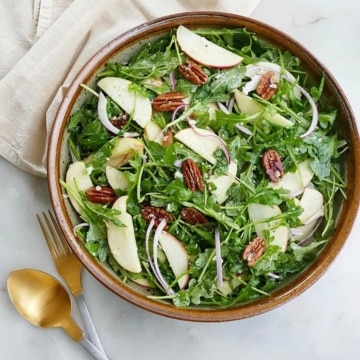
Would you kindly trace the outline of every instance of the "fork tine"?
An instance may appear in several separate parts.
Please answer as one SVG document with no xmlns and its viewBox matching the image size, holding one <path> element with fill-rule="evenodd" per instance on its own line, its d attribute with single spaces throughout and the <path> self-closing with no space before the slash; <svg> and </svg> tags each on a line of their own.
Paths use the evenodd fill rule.
<svg viewBox="0 0 360 360">
<path fill-rule="evenodd" d="M 51 254 L 54 260 L 58 258 L 58 255 L 55 249 L 52 241 L 49 235 L 49 233 L 44 222 L 38 214 L 36 214 L 36 216 L 40 225 L 41 229 L 47 244 Z"/>
<path fill-rule="evenodd" d="M 48 246 L 51 254 L 54 259 L 58 258 L 67 254 L 67 251 L 64 249 L 63 244 L 55 228 L 55 220 L 52 215 L 50 211 L 48 212 L 51 217 L 52 224 L 45 212 L 42 212 L 43 220 L 41 219 L 39 215 L 36 215 L 38 219 L 39 223 L 45 239 Z"/>
<path fill-rule="evenodd" d="M 65 255 L 71 253 L 71 251 L 63 234 L 58 224 L 58 223 L 53 214 L 49 209 L 48 212 L 48 213 L 52 223 L 52 233 L 53 237 L 58 239 L 59 241 L 57 242 L 59 247 L 61 247 Z"/>
</svg>

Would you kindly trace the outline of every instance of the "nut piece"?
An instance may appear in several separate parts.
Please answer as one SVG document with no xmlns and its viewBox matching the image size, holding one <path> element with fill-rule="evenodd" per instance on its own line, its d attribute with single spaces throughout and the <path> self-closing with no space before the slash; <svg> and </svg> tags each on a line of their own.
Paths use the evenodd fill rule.
<svg viewBox="0 0 360 360">
<path fill-rule="evenodd" d="M 193 208 L 183 208 L 181 211 L 181 216 L 182 220 L 186 222 L 191 225 L 193 225 L 204 224 L 208 222 L 205 216 L 199 211 Z"/>
<path fill-rule="evenodd" d="M 202 173 L 200 169 L 196 163 L 191 159 L 187 159 L 182 162 L 182 163 L 181 167 L 184 178 L 185 185 L 192 191 L 196 191 L 197 190 L 202 191 L 203 189 Z"/>
<path fill-rule="evenodd" d="M 276 93 L 278 89 L 278 85 L 277 80 L 275 74 L 275 72 L 271 71 L 269 71 L 263 75 L 257 87 L 256 92 L 259 96 L 265 100 L 270 100 L 272 96 Z"/>
<path fill-rule="evenodd" d="M 167 222 L 169 221 L 173 221 L 173 216 L 165 210 L 165 209 L 149 205 L 142 208 L 141 213 L 142 216 L 149 224 L 153 218 L 155 227 L 157 227 L 164 218 Z M 167 229 L 168 227 L 169 226 L 165 225 L 164 229 Z"/>
<path fill-rule="evenodd" d="M 262 164 L 264 168 L 266 173 L 272 182 L 278 182 L 284 175 L 284 173 L 282 163 L 279 154 L 274 150 L 268 150 L 263 154 L 262 159 Z"/>
<path fill-rule="evenodd" d="M 185 95 L 180 92 L 169 92 L 167 93 L 161 94 L 154 98 L 153 103 L 153 109 L 156 111 L 163 112 L 167 112 L 176 110 L 176 109 L 184 104 L 183 100 L 185 99 Z"/>
<path fill-rule="evenodd" d="M 206 83 L 208 79 L 208 76 L 198 64 L 190 60 L 186 60 L 184 64 L 180 65 L 179 65 L 178 69 L 182 76 L 187 80 L 191 82 L 196 85 L 202 85 Z"/>
<path fill-rule="evenodd" d="M 130 118 L 129 114 L 125 113 L 122 114 L 116 117 L 111 118 L 110 120 L 111 124 L 115 126 L 116 128 L 120 129 L 127 124 Z"/>
<path fill-rule="evenodd" d="M 109 186 L 93 186 L 85 191 L 85 195 L 88 201 L 95 203 L 104 204 L 112 203 L 115 201 L 116 197 L 113 189 Z"/>
<path fill-rule="evenodd" d="M 173 134 L 171 129 L 168 129 L 164 136 L 163 135 L 162 144 L 164 147 L 168 147 L 173 141 Z"/>
<path fill-rule="evenodd" d="M 245 248 L 242 255 L 242 259 L 247 261 L 248 262 L 248 266 L 254 266 L 257 261 L 261 256 L 263 253 L 265 249 L 266 244 L 264 239 L 260 237 L 255 237 Z"/>
</svg>

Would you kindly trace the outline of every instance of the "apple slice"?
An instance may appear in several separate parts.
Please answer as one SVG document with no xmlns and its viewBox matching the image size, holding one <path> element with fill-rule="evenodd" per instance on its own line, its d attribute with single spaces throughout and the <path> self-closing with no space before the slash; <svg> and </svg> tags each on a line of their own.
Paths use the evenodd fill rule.
<svg viewBox="0 0 360 360">
<path fill-rule="evenodd" d="M 281 209 L 277 206 L 273 206 L 265 205 L 257 203 L 250 203 L 248 207 L 249 216 L 251 220 L 254 224 L 255 230 L 259 237 L 264 237 L 264 231 L 268 230 L 270 235 L 273 239 L 271 245 L 277 245 L 285 252 L 289 236 L 289 230 L 285 225 L 281 225 L 283 220 L 279 219 L 273 219 L 282 214 Z"/>
<path fill-rule="evenodd" d="M 128 80 L 120 78 L 114 77 L 105 77 L 96 84 L 114 101 L 126 112 L 132 117 L 134 121 L 144 128 L 151 118 L 152 114 L 152 108 L 150 100 L 146 97 L 132 90 L 131 89 L 133 83 Z"/>
<path fill-rule="evenodd" d="M 105 172 L 107 180 L 109 184 L 114 190 L 118 190 L 119 189 L 123 191 L 127 190 L 130 186 L 130 183 L 126 177 L 125 178 L 124 172 L 107 165 L 105 169 Z"/>
<path fill-rule="evenodd" d="M 268 186 L 274 189 L 285 189 L 289 191 L 288 197 L 291 197 L 299 191 L 305 188 L 311 181 L 313 177 L 314 173 L 310 167 L 310 160 L 308 159 L 298 164 L 298 166 L 295 172 L 286 172 L 283 178 L 277 183 L 273 182 L 269 182 Z"/>
<path fill-rule="evenodd" d="M 178 43 L 183 52 L 200 64 L 213 68 L 229 68 L 237 65 L 242 62 L 242 57 L 226 49 L 221 47 L 201 36 L 181 25 L 180 25 L 177 30 L 176 34 Z"/>
<path fill-rule="evenodd" d="M 265 110 L 265 107 L 256 100 L 240 91 L 236 89 L 234 92 L 235 101 L 238 106 L 240 111 L 245 114 L 250 116 L 259 113 L 259 117 L 261 116 L 273 125 L 275 126 L 289 128 L 293 126 L 293 123 L 278 113 L 273 113 Z"/>
<path fill-rule="evenodd" d="M 133 138 L 119 138 L 121 137 L 115 139 L 115 143 L 108 161 L 107 161 L 106 165 L 114 167 L 119 167 L 127 163 L 129 159 L 131 159 L 137 153 L 141 155 L 143 154 L 144 146 L 142 142 L 137 139 Z"/>
<path fill-rule="evenodd" d="M 129 279 L 133 282 L 143 287 L 150 288 L 151 286 L 151 285 L 147 279 L 137 275 L 134 275 L 133 273 L 129 275 Z"/>
<path fill-rule="evenodd" d="M 188 255 L 184 247 L 180 241 L 176 237 L 164 231 L 160 233 L 159 242 L 161 247 L 165 254 L 171 268 L 176 278 L 178 278 L 178 284 L 181 290 L 187 285 L 189 279 L 188 268 L 189 264 Z"/>
<path fill-rule="evenodd" d="M 317 219 L 321 216 L 323 216 L 323 203 L 324 201 L 323 196 L 318 190 L 310 188 L 306 188 L 300 200 L 299 204 L 303 209 L 303 213 L 298 217 L 303 224 L 307 224 Z"/>
<path fill-rule="evenodd" d="M 216 178 L 210 180 L 209 182 L 214 184 L 217 188 L 211 192 L 216 197 L 216 201 L 220 204 L 224 203 L 228 197 L 227 192 L 231 186 L 236 180 L 235 178 L 237 173 L 237 164 L 233 161 L 231 161 L 228 167 L 228 173 L 220 176 Z"/>
<path fill-rule="evenodd" d="M 71 164 L 68 168 L 66 175 L 65 181 L 68 187 L 74 192 L 80 192 L 78 191 L 84 192 L 93 186 L 93 184 L 89 174 L 88 173 L 85 163 L 81 161 L 78 161 Z M 69 198 L 72 205 L 77 212 L 81 215 L 81 209 L 77 202 L 74 198 L 71 193 L 68 193 Z"/>
<path fill-rule="evenodd" d="M 149 121 L 146 125 L 144 129 L 144 134 L 146 139 L 150 141 L 154 141 L 160 144 L 162 144 L 162 140 L 163 138 L 162 134 L 162 130 L 160 126 L 156 123 L 153 121 Z"/>
<path fill-rule="evenodd" d="M 122 227 L 116 225 L 110 221 L 107 224 L 107 233 L 109 248 L 116 261 L 125 269 L 134 273 L 141 273 L 141 267 L 136 241 L 132 217 L 126 210 L 128 196 L 122 196 L 115 201 L 111 209 L 120 211 L 120 215 L 117 215 L 117 219 L 125 225 Z"/>
<path fill-rule="evenodd" d="M 226 296 L 230 295 L 233 291 L 235 289 L 242 284 L 244 284 L 244 279 L 243 281 L 242 276 L 241 274 L 237 276 L 228 280 L 223 280 L 223 282 L 221 286 L 218 286 L 219 291 L 224 295 Z"/>
<path fill-rule="evenodd" d="M 204 129 L 199 129 L 195 131 L 191 128 L 187 128 L 179 131 L 175 134 L 175 138 L 194 151 L 212 164 L 216 164 L 216 160 L 213 154 L 219 147 L 219 141 L 214 133 L 208 130 Z"/>
</svg>

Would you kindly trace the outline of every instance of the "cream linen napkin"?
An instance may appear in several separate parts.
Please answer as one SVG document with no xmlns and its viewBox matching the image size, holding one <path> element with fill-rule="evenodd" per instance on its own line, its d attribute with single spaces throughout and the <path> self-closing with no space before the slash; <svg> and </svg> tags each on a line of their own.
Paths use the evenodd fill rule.
<svg viewBox="0 0 360 360">
<path fill-rule="evenodd" d="M 173 13 L 204 10 L 228 12 L 249 16 L 261 0 L 121 0 L 41 0 L 25 1 L 1 0 L 0 7 L 0 136 L 0 155 L 27 172 L 40 176 L 46 176 L 46 145 L 56 111 L 69 84 L 84 63 L 99 49 L 116 36 L 146 21 Z"/>
</svg>

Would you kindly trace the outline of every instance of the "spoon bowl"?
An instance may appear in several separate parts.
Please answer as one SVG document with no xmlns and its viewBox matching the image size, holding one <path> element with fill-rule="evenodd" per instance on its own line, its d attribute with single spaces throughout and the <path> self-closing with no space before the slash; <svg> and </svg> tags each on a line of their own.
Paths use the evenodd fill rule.
<svg viewBox="0 0 360 360">
<path fill-rule="evenodd" d="M 50 328 L 60 327 L 64 329 L 69 336 L 75 341 L 80 343 L 96 359 L 103 360 L 107 359 L 106 355 L 97 349 L 84 335 L 83 331 L 71 317 L 71 300 L 68 293 L 60 282 L 52 276 L 44 272 L 33 269 L 18 269 L 9 274 L 7 282 L 8 293 L 13 304 L 19 313 L 27 320 L 31 323 L 39 327 Z"/>
<path fill-rule="evenodd" d="M 8 278 L 7 285 L 10 298 L 18 312 L 26 319 L 34 325 L 47 328 L 62 327 L 71 337 L 74 341 L 80 341 L 84 336 L 82 331 L 74 321 L 71 316 L 71 301 L 68 294 L 60 282 L 55 278 L 44 272 L 32 269 L 21 269 L 11 272 Z"/>
</svg>

